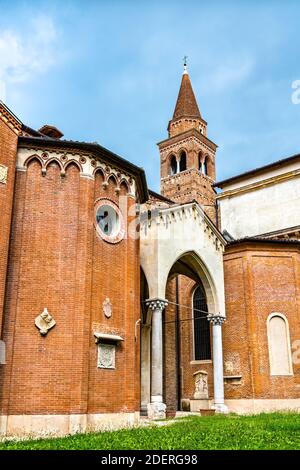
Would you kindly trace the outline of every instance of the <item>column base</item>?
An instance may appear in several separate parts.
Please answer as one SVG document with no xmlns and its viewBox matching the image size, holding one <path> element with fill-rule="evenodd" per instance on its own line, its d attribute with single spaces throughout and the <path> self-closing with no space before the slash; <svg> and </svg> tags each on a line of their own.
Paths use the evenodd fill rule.
<svg viewBox="0 0 300 470">
<path fill-rule="evenodd" d="M 160 402 L 155 402 L 147 404 L 148 418 L 153 420 L 158 419 L 165 419 L 166 417 L 166 406 L 164 403 Z"/>
<path fill-rule="evenodd" d="M 228 414 L 229 412 L 228 407 L 223 403 L 224 404 L 218 403 L 220 404 L 216 404 L 211 408 L 214 409 L 215 409 L 216 414 Z"/>
</svg>

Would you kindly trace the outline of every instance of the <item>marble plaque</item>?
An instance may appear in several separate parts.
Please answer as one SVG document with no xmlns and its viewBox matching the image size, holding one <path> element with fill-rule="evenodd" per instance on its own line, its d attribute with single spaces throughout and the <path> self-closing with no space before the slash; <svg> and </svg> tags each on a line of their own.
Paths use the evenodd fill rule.
<svg viewBox="0 0 300 470">
<path fill-rule="evenodd" d="M 0 183 L 5 184 L 7 183 L 8 169 L 6 166 L 0 164 Z"/>
<path fill-rule="evenodd" d="M 205 371 L 198 371 L 194 373 L 195 386 L 194 399 L 208 399 L 208 387 L 207 372 Z"/>
<path fill-rule="evenodd" d="M 109 369 L 115 369 L 115 352 L 116 346 L 112 344 L 108 344 L 100 343 L 98 345 L 98 368 Z"/>
</svg>

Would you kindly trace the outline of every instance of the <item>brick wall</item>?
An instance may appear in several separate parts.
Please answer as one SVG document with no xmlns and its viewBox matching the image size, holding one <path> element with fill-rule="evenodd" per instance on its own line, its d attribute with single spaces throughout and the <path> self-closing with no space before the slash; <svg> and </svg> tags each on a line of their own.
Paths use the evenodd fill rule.
<svg viewBox="0 0 300 470">
<path fill-rule="evenodd" d="M 26 172 L 17 172 L 5 312 L 4 336 L 7 346 L 7 364 L 1 366 L 0 385 L 0 405 L 2 414 L 40 414 L 95 413 L 139 410 L 139 337 L 135 342 L 135 323 L 139 316 L 139 240 L 125 239 L 116 244 L 107 243 L 97 236 L 94 227 L 94 201 L 100 197 L 109 198 L 118 203 L 119 197 L 114 180 L 110 179 L 106 190 L 102 185 L 102 176 L 97 174 L 95 181 L 81 177 L 77 166 L 73 164 L 67 168 L 66 177 L 61 177 L 59 166 L 54 162 L 48 167 L 46 176 L 42 176 L 39 161 L 32 161 Z M 119 334 L 125 339 L 116 351 L 116 370 L 97 369 L 97 347 L 94 336 L 95 331 Z M 43 338 L 33 323 L 46 306 L 57 325 Z M 108 296 L 113 306 L 112 318 L 108 319 L 104 316 L 102 304 Z M 134 198 L 127 196 L 127 191 L 122 184 L 121 195 L 126 197 L 129 207 L 135 204 Z"/>
<path fill-rule="evenodd" d="M 300 338 L 300 250 L 287 245 L 270 245 L 243 245 L 227 247 L 224 258 L 226 309 L 227 320 L 223 325 L 224 376 L 233 378 L 225 379 L 225 399 L 255 398 L 266 399 L 300 398 L 300 364 L 293 363 L 293 376 L 270 376 L 269 351 L 267 333 L 267 318 L 271 313 L 276 312 L 285 315 L 289 324 L 291 348 L 293 353 Z M 194 361 L 193 326 L 192 321 L 180 321 L 180 358 L 177 360 L 176 337 L 176 306 L 170 303 L 165 312 L 164 357 L 165 376 L 164 391 L 168 411 L 177 410 L 177 361 L 180 363 L 180 397 L 192 399 L 194 392 L 194 380 L 193 373 L 200 369 L 208 372 L 209 397 L 213 399 L 213 361 Z M 192 316 L 192 298 L 195 285 L 194 281 L 179 275 L 179 319 L 186 320 Z M 168 282 L 166 297 L 172 302 L 176 302 L 176 289 L 175 278 Z"/>
<path fill-rule="evenodd" d="M 4 299 L 6 279 L 8 254 L 11 223 L 12 210 L 15 176 L 15 172 L 17 148 L 17 135 L 7 123 L 0 119 L 0 164 L 8 168 L 8 175 L 7 184 L 0 183 L 0 206 L 1 220 L 0 243 L 0 339 L 1 337 L 3 312 Z"/>
<path fill-rule="evenodd" d="M 161 160 L 161 194 L 177 203 L 183 203 L 195 200 L 202 205 L 205 211 L 215 224 L 217 222 L 215 202 L 216 202 L 216 193 L 212 186 L 215 180 L 215 148 L 210 148 L 203 142 L 195 137 L 192 131 L 191 135 L 178 135 L 160 144 L 159 145 Z M 178 160 L 183 150 L 186 155 L 186 170 L 171 176 L 170 166 L 173 155 Z M 203 170 L 199 172 L 199 157 L 203 165 L 205 159 L 207 168 L 207 174 L 203 174 Z M 202 135 L 200 139 L 206 139 Z"/>
<path fill-rule="evenodd" d="M 300 398 L 300 364 L 293 364 L 293 376 L 270 376 L 269 354 L 267 332 L 267 318 L 274 311 L 285 315 L 289 323 L 291 345 L 295 341 L 300 339 L 300 256 L 299 249 L 286 245 L 275 245 L 269 244 L 243 245 L 228 247 L 224 256 L 226 308 L 227 320 L 223 327 L 224 370 L 226 375 L 242 375 L 240 383 L 232 384 L 229 380 L 225 387 L 225 398 Z"/>
<path fill-rule="evenodd" d="M 215 203 L 216 199 L 216 195 L 212 187 L 213 182 L 209 177 L 205 176 L 195 169 L 190 169 L 169 177 L 162 180 L 161 185 L 163 195 L 177 203 L 183 203 L 195 200 L 202 205 L 204 210 L 216 225 L 217 216 L 216 218 L 216 207 Z"/>
</svg>

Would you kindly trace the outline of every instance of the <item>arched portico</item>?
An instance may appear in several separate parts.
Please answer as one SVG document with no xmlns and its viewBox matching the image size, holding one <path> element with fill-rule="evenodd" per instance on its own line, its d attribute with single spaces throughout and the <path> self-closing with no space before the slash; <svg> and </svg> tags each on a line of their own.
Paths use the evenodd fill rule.
<svg viewBox="0 0 300 470">
<path fill-rule="evenodd" d="M 220 309 L 219 308 L 218 292 L 212 275 L 211 274 L 209 269 L 206 265 L 201 257 L 196 251 L 190 251 L 183 254 L 178 258 L 175 261 L 170 269 L 165 282 L 167 285 L 167 280 L 172 277 L 181 274 L 193 279 L 202 283 L 205 290 L 209 312 L 214 313 L 219 313 Z"/>
<path fill-rule="evenodd" d="M 148 339 L 142 346 L 142 384 L 146 375 L 149 379 L 147 387 L 142 387 L 142 406 L 144 410 L 147 401 L 148 415 L 153 417 L 164 416 L 165 408 L 163 401 L 163 335 L 162 331 L 163 311 L 168 304 L 166 293 L 167 281 L 175 275 L 182 274 L 202 283 L 206 294 L 210 320 L 213 326 L 213 355 L 215 392 L 214 396 L 215 406 L 218 411 L 225 411 L 224 400 L 223 371 L 221 325 L 225 317 L 224 297 L 223 256 L 224 239 L 196 202 L 180 205 L 157 210 L 141 225 L 141 262 L 143 271 L 148 282 L 149 296 L 145 301 L 149 309 L 147 317 L 147 324 L 143 323 L 143 328 L 147 329 Z M 143 359 L 150 356 L 149 352 L 145 355 L 145 347 L 150 347 L 150 336 L 151 334 L 151 364 Z"/>
</svg>

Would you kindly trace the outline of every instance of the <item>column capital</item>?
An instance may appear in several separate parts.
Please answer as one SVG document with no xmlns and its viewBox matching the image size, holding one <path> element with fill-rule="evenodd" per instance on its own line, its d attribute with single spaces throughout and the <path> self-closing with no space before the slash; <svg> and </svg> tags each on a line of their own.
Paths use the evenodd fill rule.
<svg viewBox="0 0 300 470">
<path fill-rule="evenodd" d="M 152 299 L 148 299 L 146 300 L 146 304 L 152 311 L 157 310 L 163 310 L 168 305 L 168 301 L 165 299 L 158 298 L 154 298 Z"/>
<path fill-rule="evenodd" d="M 222 326 L 223 322 L 227 320 L 226 319 L 225 316 L 218 314 L 208 314 L 207 316 L 207 320 L 213 325 L 218 326 Z"/>
</svg>

